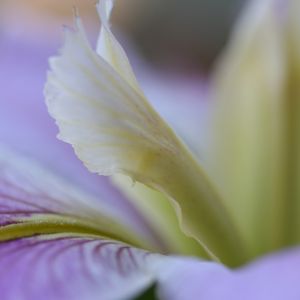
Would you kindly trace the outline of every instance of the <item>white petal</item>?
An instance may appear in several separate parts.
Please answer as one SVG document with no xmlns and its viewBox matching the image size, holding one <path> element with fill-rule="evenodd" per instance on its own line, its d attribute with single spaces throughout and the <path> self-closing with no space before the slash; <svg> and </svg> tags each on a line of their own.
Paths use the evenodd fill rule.
<svg viewBox="0 0 300 300">
<path fill-rule="evenodd" d="M 77 30 L 73 32 L 67 31 L 65 44 L 60 55 L 51 59 L 50 63 L 51 67 L 45 92 L 49 112 L 55 119 L 60 131 L 59 137 L 73 146 L 76 153 L 90 171 L 103 175 L 111 175 L 115 173 L 121 173 L 130 176 L 133 181 L 139 181 L 166 194 L 176 209 L 182 227 L 186 234 L 195 238 L 221 256 L 226 256 L 225 260 L 243 260 L 245 256 L 242 245 L 236 246 L 242 243 L 236 228 L 232 223 L 223 207 L 218 195 L 204 172 L 184 144 L 180 141 L 172 130 L 153 109 L 142 94 L 135 89 L 111 66 L 91 49 L 85 37 L 80 21 L 77 19 Z"/>
<path fill-rule="evenodd" d="M 117 72 L 135 89 L 138 91 L 140 91 L 139 85 L 133 72 L 127 56 L 125 52 L 122 47 L 116 39 L 110 29 L 109 23 L 109 19 L 113 6 L 114 0 L 102 0 L 98 3 L 97 7 L 101 23 L 100 33 L 97 45 L 97 53 L 107 61 L 110 65 L 114 67 Z"/>
</svg>

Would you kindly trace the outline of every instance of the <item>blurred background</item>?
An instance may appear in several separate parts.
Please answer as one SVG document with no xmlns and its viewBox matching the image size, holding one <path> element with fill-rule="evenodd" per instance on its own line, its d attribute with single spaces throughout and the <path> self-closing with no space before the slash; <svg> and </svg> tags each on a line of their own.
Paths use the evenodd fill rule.
<svg viewBox="0 0 300 300">
<path fill-rule="evenodd" d="M 115 31 L 124 36 L 142 57 L 158 68 L 176 69 L 185 72 L 207 72 L 215 58 L 226 42 L 230 29 L 235 19 L 246 0 L 184 0 L 118 0 L 113 13 L 113 23 Z M 55 48 L 61 38 L 61 24 L 72 24 L 72 7 L 77 6 L 92 40 L 95 41 L 98 29 L 98 19 L 94 8 L 96 0 L 0 0 L 0 31 L 4 31 L 12 37 L 26 39 L 34 44 L 43 43 Z"/>
</svg>

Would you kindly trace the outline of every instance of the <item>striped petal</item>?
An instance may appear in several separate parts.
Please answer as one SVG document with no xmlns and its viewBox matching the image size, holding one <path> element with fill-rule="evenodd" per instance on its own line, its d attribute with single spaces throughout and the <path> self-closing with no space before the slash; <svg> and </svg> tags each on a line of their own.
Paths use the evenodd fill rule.
<svg viewBox="0 0 300 300">
<path fill-rule="evenodd" d="M 0 280 L 1 298 L 8 300 L 26 300 L 45 299 L 49 300 L 60 299 L 85 299 L 89 300 L 98 299 L 129 299 L 139 294 L 146 288 L 153 283 L 153 276 L 144 272 L 141 268 L 141 262 L 146 253 L 115 242 L 86 237 L 65 235 L 44 235 L 24 239 L 20 239 L 0 244 Z"/>
<path fill-rule="evenodd" d="M 0 282 L 1 296 L 7 300 L 29 300 L 43 299 L 47 300 L 64 299 L 76 300 L 81 299 L 94 300 L 98 299 L 109 300 L 136 299 L 146 289 L 155 284 L 154 293 L 158 299 L 171 300 L 187 300 L 195 298 L 215 300 L 213 299 L 256 299 L 260 300 L 269 299 L 279 300 L 283 299 L 298 300 L 300 293 L 298 285 L 299 271 L 299 249 L 271 255 L 234 271 L 230 271 L 222 266 L 217 264 L 184 257 L 171 257 L 154 254 L 112 241 L 73 235 L 54 234 L 15 240 L 0 244 Z"/>
<path fill-rule="evenodd" d="M 298 281 L 300 274 L 300 251 L 299 247 L 294 249 L 284 250 L 278 253 L 269 254 L 268 256 L 261 258 L 235 271 L 231 275 L 233 276 L 216 276 L 216 284 L 215 288 L 205 290 L 201 296 L 205 299 L 215 300 L 222 299 L 238 300 L 241 299 L 250 300 L 254 299 L 259 300 L 264 300 L 268 299 L 277 300 L 287 299 L 292 300 L 296 300 L 300 298 L 300 291 Z"/>
<path fill-rule="evenodd" d="M 6 300 L 32 300 L 43 299 L 47 300 L 64 299 L 75 300 L 80 299 L 93 300 L 99 299 L 108 300 L 137 299 L 150 286 L 156 284 L 157 288 L 153 291 L 158 299 L 175 299 L 182 300 L 189 299 L 190 291 L 199 292 L 204 292 L 214 286 L 213 282 L 207 284 L 212 277 L 219 278 L 230 276 L 230 272 L 222 266 L 212 263 L 202 262 L 191 258 L 175 257 L 168 257 L 151 253 L 108 240 L 95 239 L 90 237 L 54 234 L 15 240 L 0 244 L 0 281 L 1 297 Z M 191 280 L 197 278 L 197 284 L 184 284 L 187 277 Z M 177 290 L 176 298 L 172 295 Z M 176 286 L 171 283 L 176 281 Z"/>
<path fill-rule="evenodd" d="M 96 52 L 110 64 L 118 73 L 122 75 L 132 87 L 139 92 L 141 92 L 139 85 L 133 71 L 126 54 L 122 47 L 111 32 L 109 21 L 110 15 L 114 4 L 114 0 L 103 0 L 98 2 L 97 7 L 98 13 L 101 21 L 101 25 L 100 34 L 98 40 Z"/>
<path fill-rule="evenodd" d="M 185 259 L 170 258 L 159 254 L 151 254 L 146 250 L 142 250 L 132 247 L 132 245 L 160 252 L 164 250 L 159 246 L 155 246 L 155 242 L 147 241 L 125 224 L 120 222 L 109 206 L 105 206 L 92 196 L 46 170 L 31 159 L 22 157 L 8 149 L 1 145 L 0 152 L 0 281 L 1 298 L 8 300 L 33 300 L 42 298 L 47 300 L 62 299 L 85 299 L 89 300 L 98 299 L 129 299 L 137 297 L 156 282 L 160 290 L 156 293 L 162 293 L 160 285 L 168 282 L 166 286 L 167 290 L 174 288 L 169 283 L 168 277 L 176 271 L 179 277 L 181 267 Z M 208 264 L 187 258 L 188 266 L 193 262 L 205 276 Z M 212 264 L 212 268 L 223 273 L 223 267 Z"/>
<path fill-rule="evenodd" d="M 22 157 L 1 145 L 0 152 L 0 283 L 1 297 L 6 300 L 65 299 L 84 299 L 91 300 L 96 299 L 115 300 L 136 298 L 156 282 L 158 289 L 155 293 L 167 299 L 164 295 L 166 292 L 171 293 L 174 288 L 168 278 L 176 273 L 180 278 L 182 268 L 186 268 L 187 276 L 194 276 L 188 270 L 196 268 L 206 278 L 212 271 L 226 275 L 228 272 L 223 266 L 212 263 L 198 261 L 194 259 L 170 257 L 151 253 L 141 248 L 162 252 L 162 248 L 150 240 L 146 240 L 125 224 L 120 222 L 110 207 L 106 207 L 94 197 L 46 170 L 31 159 Z"/>
<path fill-rule="evenodd" d="M 65 180 L 47 171 L 32 160 L 25 158 L 19 156 L 2 146 L 0 152 L 0 241 L 4 241 L 27 236 L 44 233 L 61 233 L 65 232 L 90 234 L 102 237 L 106 237 L 148 249 L 155 249 L 161 251 L 155 245 L 155 241 L 146 240 L 133 230 L 130 225 L 122 222 L 111 208 L 100 201 L 92 195 L 69 183 Z"/>
</svg>

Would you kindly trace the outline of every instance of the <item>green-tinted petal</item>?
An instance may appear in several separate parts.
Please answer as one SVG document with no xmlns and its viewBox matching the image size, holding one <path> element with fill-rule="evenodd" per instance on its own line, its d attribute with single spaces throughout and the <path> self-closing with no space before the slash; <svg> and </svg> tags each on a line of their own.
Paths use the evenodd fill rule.
<svg viewBox="0 0 300 300">
<path fill-rule="evenodd" d="M 166 197 L 161 193 L 137 182 L 133 184 L 131 179 L 122 175 L 116 175 L 112 177 L 114 183 L 142 213 L 147 220 L 149 224 L 159 232 L 168 248 L 174 253 L 178 253 L 188 255 L 195 255 L 203 257 L 208 256 L 205 252 L 194 239 L 187 237 L 180 228 L 178 222 L 174 209 Z"/>
<path fill-rule="evenodd" d="M 296 0 L 289 0 L 284 6 L 282 3 L 283 12 L 282 21 L 284 25 L 285 43 L 285 49 L 287 57 L 287 72 L 285 86 L 285 96 L 284 100 L 285 123 L 286 165 L 285 173 L 286 191 L 287 196 L 285 201 L 286 221 L 285 232 L 290 236 L 285 239 L 286 244 L 300 243 L 300 155 L 300 70 L 300 20 L 299 16 L 300 10 L 300 2 Z"/>
<path fill-rule="evenodd" d="M 122 173 L 130 176 L 133 181 L 139 181 L 164 193 L 168 196 L 175 208 L 185 233 L 202 243 L 217 256 L 231 264 L 235 264 L 244 260 L 244 251 L 239 237 L 221 202 L 217 193 L 200 167 L 187 149 L 176 136 L 173 131 L 152 108 L 140 91 L 129 83 L 123 72 L 119 72 L 91 49 L 86 39 L 79 19 L 77 19 L 77 30 L 73 32 L 66 32 L 66 41 L 60 55 L 51 59 L 50 64 L 52 70 L 49 74 L 45 91 L 48 108 L 51 115 L 55 118 L 60 130 L 59 137 L 73 146 L 77 155 L 91 171 L 104 175 L 110 175 L 116 173 Z"/>
<path fill-rule="evenodd" d="M 0 243 L 0 282 L 1 298 L 7 300 L 37 300 L 41 299 L 54 300 L 60 299 L 77 300 L 114 300 L 145 299 L 137 297 L 144 291 L 155 283 L 151 295 L 157 299 L 176 300 L 191 299 L 191 294 L 202 296 L 216 287 L 223 280 L 231 277 L 231 272 L 221 265 L 185 257 L 171 257 L 155 254 L 120 243 L 113 241 L 80 235 L 60 234 L 49 234 Z"/>
<path fill-rule="evenodd" d="M 112 66 L 113 66 L 118 73 L 122 75 L 132 87 L 138 91 L 140 91 L 139 85 L 133 72 L 127 56 L 125 52 L 110 30 L 109 19 L 113 5 L 114 0 L 100 0 L 97 6 L 98 13 L 101 21 L 101 27 L 97 45 L 97 53 L 103 58 Z"/>
<path fill-rule="evenodd" d="M 296 191 L 299 187 L 299 128 L 299 71 L 294 69 L 299 67 L 299 52 L 294 44 L 297 38 L 290 36 L 291 30 L 289 23 L 293 18 L 288 14 L 292 13 L 298 16 L 300 7 L 294 7 L 298 1 L 286 1 L 280 5 L 279 1 L 267 0 L 265 1 L 253 1 L 237 24 L 229 44 L 215 71 L 215 79 L 213 89 L 215 93 L 213 135 L 215 139 L 213 147 L 214 175 L 225 198 L 229 209 L 242 230 L 254 255 L 289 244 L 294 226 L 293 221 L 296 217 L 295 202 L 299 202 L 299 195 Z M 300 27 L 294 26 L 294 32 L 300 33 Z"/>
</svg>

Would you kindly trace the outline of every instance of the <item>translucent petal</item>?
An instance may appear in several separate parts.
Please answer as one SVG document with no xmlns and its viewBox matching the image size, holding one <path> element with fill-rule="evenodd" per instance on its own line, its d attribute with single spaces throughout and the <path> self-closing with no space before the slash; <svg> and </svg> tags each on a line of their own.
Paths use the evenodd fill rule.
<svg viewBox="0 0 300 300">
<path fill-rule="evenodd" d="M 244 251 L 239 235 L 223 207 L 219 197 L 204 173 L 190 153 L 170 128 L 153 109 L 142 94 L 135 89 L 111 66 L 91 49 L 85 37 L 80 21 L 77 18 L 77 28 L 74 32 L 66 31 L 66 41 L 59 56 L 52 58 L 50 62 L 51 67 L 45 91 L 46 99 L 49 111 L 54 118 L 60 130 L 59 137 L 73 146 L 76 153 L 90 171 L 105 175 L 120 173 L 128 175 L 135 181 L 139 181 L 149 186 L 165 193 L 174 205 L 185 233 L 195 238 L 202 243 L 218 256 L 224 256 L 224 260 L 244 260 Z"/>
<path fill-rule="evenodd" d="M 157 254 L 151 254 L 145 250 L 139 250 L 129 245 L 134 245 L 147 249 L 158 251 L 164 251 L 145 240 L 124 224 L 118 222 L 113 214 L 95 198 L 44 169 L 32 160 L 19 156 L 2 146 L 0 153 L 0 281 L 1 298 L 9 300 L 58 299 L 126 299 L 137 295 L 154 282 L 165 282 L 175 269 L 179 277 L 181 267 L 185 259 L 170 258 Z M 187 258 L 188 266 L 191 260 L 204 276 L 209 264 Z M 211 264 L 213 269 L 223 271 L 224 267 Z"/>
<path fill-rule="evenodd" d="M 127 56 L 125 52 L 122 47 L 111 32 L 109 24 L 109 19 L 113 5 L 114 0 L 103 0 L 98 2 L 97 8 L 101 23 L 101 27 L 96 50 L 98 54 L 106 60 L 110 65 L 114 67 L 117 72 L 124 78 L 125 78 L 132 87 L 138 91 L 140 90 L 137 80 L 133 72 Z"/>
</svg>

